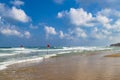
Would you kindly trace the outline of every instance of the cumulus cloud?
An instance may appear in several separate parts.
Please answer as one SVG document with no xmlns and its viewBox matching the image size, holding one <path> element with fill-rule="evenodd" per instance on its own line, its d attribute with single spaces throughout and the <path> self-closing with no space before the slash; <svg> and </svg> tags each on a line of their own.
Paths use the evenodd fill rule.
<svg viewBox="0 0 120 80">
<path fill-rule="evenodd" d="M 117 9 L 106 8 L 105 9 L 101 9 L 103 10 L 97 12 L 97 15 L 101 15 L 114 19 L 114 18 L 118 18 L 119 17 L 120 19 L 120 11 L 116 10 Z"/>
<path fill-rule="evenodd" d="M 30 19 L 22 9 L 17 9 L 16 7 L 12 7 L 11 11 L 10 11 L 8 16 L 16 20 L 23 22 L 28 22 Z"/>
<path fill-rule="evenodd" d="M 6 4 L 2 3 L 0 3 L 0 34 L 10 37 L 8 36 L 15 36 L 21 38 L 30 38 L 31 35 L 29 31 L 26 31 L 19 29 L 19 26 L 13 25 L 11 22 L 12 20 L 21 21 L 19 22 L 24 22 L 24 23 L 29 21 L 30 19 L 25 13 L 22 9 L 19 9 L 13 6 L 12 8 L 8 7 Z M 8 19 L 11 20 L 11 21 L 7 21 Z"/>
<path fill-rule="evenodd" d="M 113 30 L 117 32 L 120 32 L 120 19 L 119 19 L 117 20 L 116 20 L 112 26 L 113 26 L 112 29 Z"/>
<path fill-rule="evenodd" d="M 106 40 L 106 39 L 110 41 L 110 40 L 113 41 L 114 37 L 115 36 L 116 36 L 115 38 L 120 37 L 119 36 L 120 32 L 120 11 L 115 9 L 106 8 L 99 11 L 95 13 L 94 12 L 94 17 L 92 13 L 89 13 L 82 8 L 76 8 L 78 9 L 72 8 L 68 11 L 69 10 L 67 10 L 59 12 L 58 13 L 58 18 L 68 18 L 69 22 L 75 25 L 73 25 L 70 27 L 69 27 L 67 32 L 65 34 L 64 32 L 64 37 L 62 38 L 71 39 L 87 39 L 91 38 L 97 40 L 95 39 L 100 40 Z M 62 35 L 62 32 L 61 33 Z"/>
<path fill-rule="evenodd" d="M 44 26 L 45 31 L 47 36 L 50 35 L 56 35 L 57 33 L 54 27 L 48 26 Z"/>
<path fill-rule="evenodd" d="M 88 36 L 85 31 L 86 30 L 84 30 L 79 27 L 74 27 L 76 28 L 71 28 L 67 31 L 69 32 L 63 33 L 63 31 L 59 31 L 59 37 L 62 39 L 75 40 L 82 39 L 86 39 Z"/>
<path fill-rule="evenodd" d="M 103 33 L 108 33 L 105 29 L 102 33 L 102 30 L 101 30 L 96 27 L 91 31 L 91 35 L 89 35 L 93 38 L 98 39 L 102 40 L 100 39 L 105 39 L 107 36 Z"/>
<path fill-rule="evenodd" d="M 30 38 L 31 36 L 30 32 L 28 31 L 21 30 L 17 27 L 19 26 L 13 25 L 7 22 L 2 18 L 0 16 L 0 34 L 1 34 L 5 36 L 9 36 L 7 37 L 13 36 L 21 38 Z"/>
<path fill-rule="evenodd" d="M 2 29 L 0 32 L 4 35 L 11 36 L 15 36 L 22 37 L 23 35 L 18 31 L 14 29 L 5 28 L 7 29 Z"/>
<path fill-rule="evenodd" d="M 106 24 L 110 22 L 111 20 L 107 18 L 107 17 L 102 15 L 98 15 L 97 18 L 97 20 L 103 24 Z"/>
<path fill-rule="evenodd" d="M 108 18 L 105 16 L 101 15 L 97 15 L 96 19 L 97 19 L 98 22 L 102 24 L 105 28 L 110 29 L 113 27 L 109 24 L 112 20 Z"/>
<path fill-rule="evenodd" d="M 91 13 L 89 13 L 83 10 L 83 8 L 77 8 L 79 9 L 71 8 L 70 11 L 63 11 L 58 13 L 58 18 L 61 18 L 65 16 L 65 15 L 69 17 L 72 24 L 76 25 L 77 26 L 92 26 L 94 25 L 89 22 L 95 19 L 93 18 Z"/>
<path fill-rule="evenodd" d="M 97 16 L 96 17 L 98 21 L 99 22 L 107 29 L 112 29 L 110 30 L 117 32 L 115 31 L 119 31 L 120 27 L 120 18 L 119 20 L 120 16 L 120 11 L 119 11 L 112 9 L 104 9 L 102 10 L 98 12 L 97 11 Z"/>
<path fill-rule="evenodd" d="M 26 31 L 23 33 L 21 30 L 21 32 L 16 29 L 8 28 L 4 28 L 4 26 L 1 30 L 0 28 L 0 33 L 6 36 L 16 36 L 21 38 L 25 37 L 26 38 L 30 38 L 31 35 L 30 32 Z"/>
<path fill-rule="evenodd" d="M 16 6 L 19 6 L 24 5 L 24 2 L 20 0 L 13 0 L 15 1 L 11 1 L 10 3 Z"/>
<path fill-rule="evenodd" d="M 12 8 L 9 7 L 2 3 L 0 3 L 0 16 L 3 17 L 13 19 L 18 21 L 23 22 L 25 23 L 30 21 L 30 17 L 28 16 L 27 15 L 24 11 L 25 10 L 19 9 L 13 6 Z"/>
<path fill-rule="evenodd" d="M 87 36 L 87 35 L 84 30 L 83 30 L 80 28 L 76 28 L 74 31 L 74 32 L 78 38 L 79 37 L 86 38 Z"/>
<path fill-rule="evenodd" d="M 77 27 L 69 29 L 68 33 L 65 34 L 65 38 L 74 40 L 77 39 L 82 39 L 83 37 L 83 39 L 87 38 L 87 34 L 86 34 L 85 30 L 84 30 L 79 27 Z"/>
<path fill-rule="evenodd" d="M 89 22 L 90 21 L 93 19 L 92 16 L 92 14 L 90 13 L 88 13 L 82 9 L 83 8 L 77 9 L 71 8 L 69 14 L 71 21 L 73 24 L 79 26 L 83 25 L 87 26 L 85 25 L 92 26 Z"/>
</svg>

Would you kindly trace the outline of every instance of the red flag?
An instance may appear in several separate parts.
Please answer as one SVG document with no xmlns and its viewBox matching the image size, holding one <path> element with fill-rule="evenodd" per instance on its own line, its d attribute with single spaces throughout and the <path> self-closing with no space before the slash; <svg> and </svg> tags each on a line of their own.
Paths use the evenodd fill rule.
<svg viewBox="0 0 120 80">
<path fill-rule="evenodd" d="M 48 44 L 47 47 L 50 48 L 50 44 Z"/>
</svg>

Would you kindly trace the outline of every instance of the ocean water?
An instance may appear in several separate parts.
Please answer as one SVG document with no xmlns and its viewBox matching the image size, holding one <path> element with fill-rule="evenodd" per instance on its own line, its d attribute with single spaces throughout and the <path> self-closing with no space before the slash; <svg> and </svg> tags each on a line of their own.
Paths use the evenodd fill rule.
<svg viewBox="0 0 120 80">
<path fill-rule="evenodd" d="M 59 54 L 68 54 L 73 53 L 71 54 L 80 53 L 80 54 L 86 51 L 89 52 L 89 51 L 93 51 L 108 50 L 119 50 L 119 49 L 108 47 L 62 47 L 60 48 L 49 48 L 51 49 L 43 48 L 0 48 L 0 70 L 6 69 L 8 65 L 11 65 L 16 63 L 29 62 L 34 62 L 41 61 L 45 58 L 49 58 L 53 56 L 57 56 Z"/>
</svg>

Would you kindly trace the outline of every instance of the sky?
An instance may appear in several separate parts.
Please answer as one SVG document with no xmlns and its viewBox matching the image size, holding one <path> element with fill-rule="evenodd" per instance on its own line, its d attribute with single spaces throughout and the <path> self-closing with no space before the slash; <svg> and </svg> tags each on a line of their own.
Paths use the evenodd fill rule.
<svg viewBox="0 0 120 80">
<path fill-rule="evenodd" d="M 120 2 L 119 0 L 0 0 L 0 47 L 13 47 L 21 45 L 28 46 L 45 46 L 49 43 L 53 46 L 107 46 L 113 43 L 117 43 L 120 42 L 120 10 L 119 6 Z"/>
</svg>

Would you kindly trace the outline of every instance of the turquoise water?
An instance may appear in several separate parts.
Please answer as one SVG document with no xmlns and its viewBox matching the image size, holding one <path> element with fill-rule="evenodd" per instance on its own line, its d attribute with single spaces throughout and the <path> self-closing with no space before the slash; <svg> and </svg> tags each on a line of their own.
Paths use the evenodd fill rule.
<svg viewBox="0 0 120 80">
<path fill-rule="evenodd" d="M 102 47 L 61 47 L 57 48 L 55 47 L 48 49 L 44 47 L 40 47 L 42 48 L 0 48 L 0 70 L 7 68 L 7 66 L 15 63 L 27 62 L 31 62 L 43 60 L 43 58 L 48 58 L 52 56 L 57 56 L 57 54 L 62 54 L 77 53 L 81 53 L 87 51 L 87 52 L 92 51 L 107 50 L 119 50 L 119 48 Z"/>
</svg>

